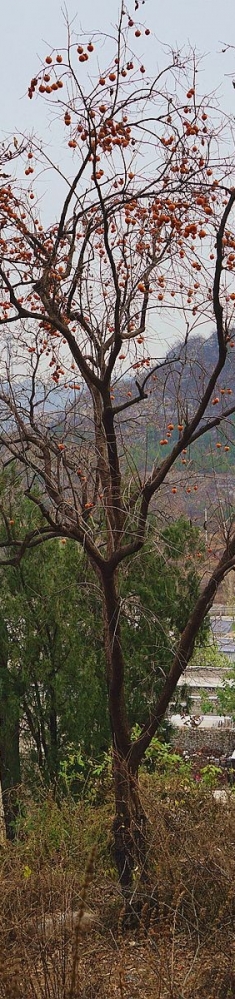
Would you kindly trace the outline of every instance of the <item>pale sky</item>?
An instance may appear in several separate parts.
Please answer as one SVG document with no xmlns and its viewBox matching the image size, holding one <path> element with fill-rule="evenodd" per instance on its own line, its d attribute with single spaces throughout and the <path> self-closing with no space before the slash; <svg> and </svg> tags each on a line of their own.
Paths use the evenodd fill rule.
<svg viewBox="0 0 235 999">
<path fill-rule="evenodd" d="M 59 50 L 66 45 L 66 31 L 61 0 L 6 0 L 1 8 L 0 67 L 1 116 L 0 130 L 3 138 L 18 132 L 35 133 L 47 143 L 56 143 L 56 122 L 49 126 L 51 111 L 44 101 L 37 97 L 30 101 L 27 96 L 27 90 L 31 77 L 36 74 L 50 47 Z M 230 43 L 235 45 L 234 14 L 234 0 L 151 0 L 145 0 L 144 4 L 139 1 L 139 11 L 134 14 L 134 0 L 130 0 L 127 4 L 129 15 L 150 27 L 151 35 L 147 43 L 146 37 L 140 39 L 139 56 L 145 60 L 149 72 L 154 74 L 159 60 L 165 64 L 165 57 L 161 60 L 161 45 L 171 46 L 175 49 L 192 46 L 203 56 L 198 77 L 199 91 L 205 95 L 216 90 L 221 110 L 235 118 L 235 91 L 232 85 L 233 73 L 235 79 L 235 47 L 222 54 L 222 48 Z M 96 30 L 109 34 L 117 22 L 121 0 L 67 0 L 68 17 L 77 34 L 82 29 L 89 34 Z M 58 215 L 61 200 L 60 181 L 55 174 L 49 192 L 49 201 L 52 218 Z M 169 330 L 169 321 L 166 321 L 170 343 L 177 332 Z M 160 322 L 164 330 L 164 316 Z"/>
<path fill-rule="evenodd" d="M 44 58 L 47 52 L 47 44 L 60 48 L 66 42 L 61 0 L 9 0 L 1 5 L 0 72 L 1 114 L 1 130 L 10 133 L 15 130 L 25 130 L 35 128 L 41 135 L 46 126 L 47 112 L 41 101 L 29 101 L 26 95 L 28 83 L 39 67 L 39 58 Z M 206 92 L 218 87 L 222 108 L 235 115 L 235 94 L 229 74 L 235 74 L 235 50 L 230 50 L 226 55 L 221 54 L 222 43 L 235 43 L 234 16 L 234 0 L 157 0 L 146 0 L 143 6 L 140 1 L 139 15 L 134 15 L 134 0 L 129 0 L 127 6 L 131 16 L 138 17 L 150 27 L 152 35 L 149 51 L 154 70 L 154 56 L 159 54 L 159 41 L 177 47 L 190 44 L 202 54 L 207 54 L 202 71 L 202 89 Z M 74 27 L 79 31 L 80 25 L 87 32 L 98 29 L 105 32 L 116 22 L 120 3 L 116 0 L 66 0 L 70 22 L 75 17 Z M 146 42 L 144 48 L 146 55 Z"/>
</svg>

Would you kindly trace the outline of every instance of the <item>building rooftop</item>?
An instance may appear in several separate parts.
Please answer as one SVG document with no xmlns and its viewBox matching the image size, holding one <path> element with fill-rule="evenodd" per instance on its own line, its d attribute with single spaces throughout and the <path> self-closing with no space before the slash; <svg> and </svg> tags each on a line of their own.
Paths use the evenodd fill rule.
<svg viewBox="0 0 235 999">
<path fill-rule="evenodd" d="M 178 686 L 182 686 L 186 683 L 188 687 L 195 688 L 213 688 L 222 687 L 224 682 L 227 681 L 228 673 L 227 668 L 221 668 L 210 666 L 195 666 L 191 667 L 189 666 L 183 673 L 178 682 Z"/>
<path fill-rule="evenodd" d="M 170 722 L 174 727 L 183 728 L 195 728 L 206 729 L 208 730 L 212 728 L 233 728 L 233 725 L 230 716 L 224 716 L 213 714 L 209 714 L 197 716 L 193 715 L 186 715 L 174 714 L 170 716 Z"/>
</svg>

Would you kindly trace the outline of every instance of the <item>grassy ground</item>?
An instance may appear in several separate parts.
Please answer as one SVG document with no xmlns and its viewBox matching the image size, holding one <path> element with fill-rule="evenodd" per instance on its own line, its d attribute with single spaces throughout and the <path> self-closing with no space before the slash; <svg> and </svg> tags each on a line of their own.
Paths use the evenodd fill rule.
<svg viewBox="0 0 235 999">
<path fill-rule="evenodd" d="M 0 999 L 147 999 L 235 999 L 235 794 L 225 806 L 215 802 L 210 791 L 178 778 L 168 781 L 167 787 L 153 776 L 144 775 L 142 779 L 142 794 L 149 820 L 149 856 L 153 885 L 158 884 L 160 903 L 160 921 L 146 931 L 144 910 L 137 929 L 122 933 L 122 902 L 113 864 L 111 831 L 113 804 L 110 793 L 97 807 L 83 802 L 76 806 L 68 802 L 59 810 L 49 796 L 37 804 L 27 801 L 20 825 L 17 844 L 1 846 L 0 861 Z M 49 940 L 43 929 L 43 914 L 84 907 L 97 915 L 95 929 L 86 935 L 76 932 L 68 940 L 63 929 L 56 929 Z"/>
</svg>

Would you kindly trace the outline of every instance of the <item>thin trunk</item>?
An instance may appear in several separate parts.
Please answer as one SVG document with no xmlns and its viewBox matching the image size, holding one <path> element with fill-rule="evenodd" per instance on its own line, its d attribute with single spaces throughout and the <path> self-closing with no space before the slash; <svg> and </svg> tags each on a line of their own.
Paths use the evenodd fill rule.
<svg viewBox="0 0 235 999">
<path fill-rule="evenodd" d="M 27 722 L 29 731 L 36 746 L 38 763 L 39 769 L 42 770 L 43 768 L 43 754 L 42 750 L 41 739 L 40 726 L 38 720 L 34 718 L 31 710 L 28 706 L 26 697 L 24 697 L 23 702 L 23 708 L 24 712 Z"/>
<path fill-rule="evenodd" d="M 18 799 L 18 789 L 21 781 L 20 764 L 19 743 L 20 709 L 19 689 L 17 681 L 8 668 L 8 634 L 4 618 L 0 617 L 0 778 L 2 790 L 3 807 L 7 838 L 11 840 L 15 838 L 15 827 L 19 812 Z"/>
<path fill-rule="evenodd" d="M 21 780 L 19 745 L 19 714 L 12 716 L 12 706 L 9 702 L 9 698 L 1 696 L 1 701 L 0 724 L 0 779 L 1 783 L 4 815 L 7 839 L 12 840 L 15 838 L 15 831 L 16 823 L 19 813 L 18 790 Z"/>
<path fill-rule="evenodd" d="M 50 781 L 55 784 L 58 774 L 58 733 L 57 720 L 56 697 L 55 686 L 51 683 L 48 690 L 49 696 L 49 717 L 48 721 L 49 735 L 50 742 L 47 763 Z"/>
</svg>

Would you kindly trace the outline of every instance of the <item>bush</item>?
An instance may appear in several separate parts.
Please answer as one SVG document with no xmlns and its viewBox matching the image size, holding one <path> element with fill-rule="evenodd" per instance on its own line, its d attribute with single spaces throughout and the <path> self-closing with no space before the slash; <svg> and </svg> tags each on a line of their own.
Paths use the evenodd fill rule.
<svg viewBox="0 0 235 999">
<path fill-rule="evenodd" d="M 0 999 L 109 999 L 147 999 L 182 999 L 234 999 L 232 960 L 234 940 L 235 892 L 235 862 L 231 847 L 234 838 L 235 796 L 231 795 L 226 806 L 217 804 L 205 782 L 196 783 L 177 754 L 166 754 L 163 748 L 158 770 L 153 774 L 143 769 L 140 779 L 142 799 L 149 819 L 149 857 L 153 884 L 158 884 L 160 907 L 160 922 L 146 933 L 144 910 L 140 916 L 139 931 L 121 935 L 122 898 L 112 865 L 111 836 L 113 802 L 109 791 L 107 800 L 96 806 L 83 799 L 76 804 L 68 795 L 59 807 L 49 793 L 36 802 L 22 796 L 21 818 L 18 827 L 16 843 L 2 846 L 0 856 Z M 89 911 L 98 913 L 97 928 L 86 939 L 74 936 L 68 940 L 62 930 L 54 943 L 31 929 L 45 913 L 51 914 L 79 908 L 83 900 Z"/>
</svg>

